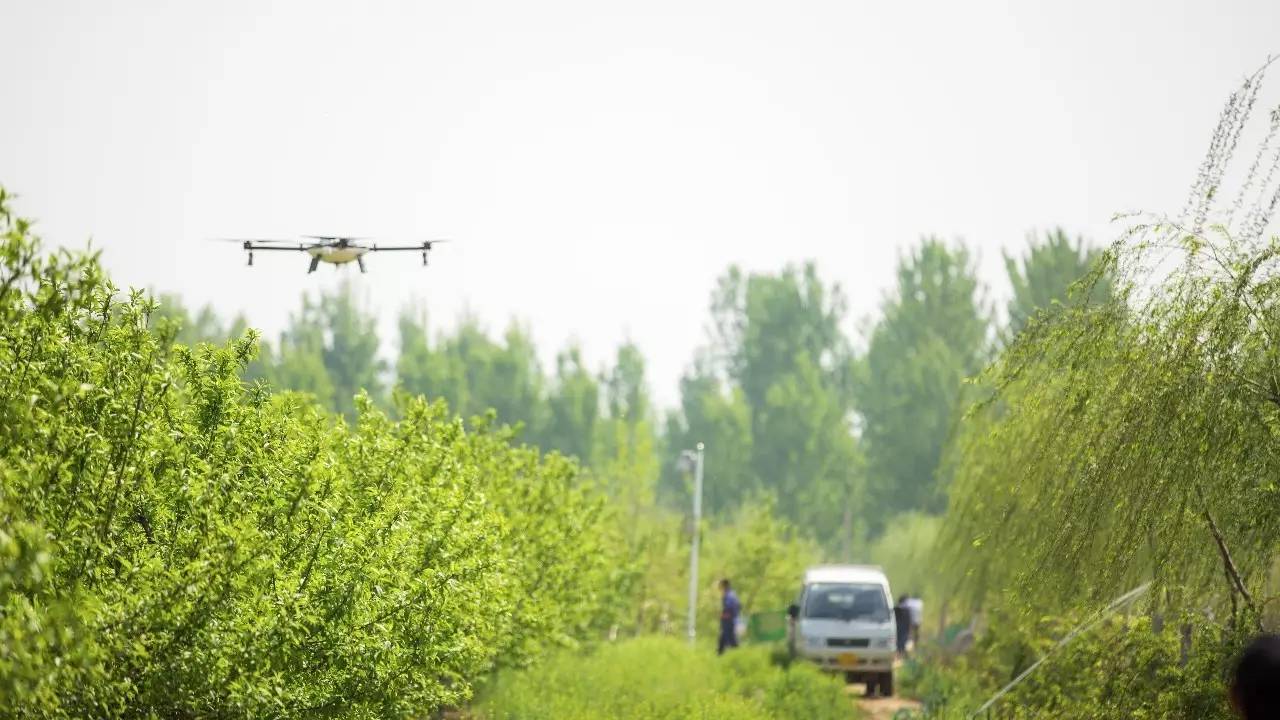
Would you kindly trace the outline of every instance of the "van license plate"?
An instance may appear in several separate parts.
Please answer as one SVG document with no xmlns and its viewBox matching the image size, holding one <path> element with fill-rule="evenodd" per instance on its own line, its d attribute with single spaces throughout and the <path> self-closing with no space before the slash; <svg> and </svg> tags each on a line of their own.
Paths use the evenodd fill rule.
<svg viewBox="0 0 1280 720">
<path fill-rule="evenodd" d="M 857 666 L 858 662 L 857 654 L 845 652 L 837 656 L 837 664 L 843 668 L 852 668 Z"/>
</svg>

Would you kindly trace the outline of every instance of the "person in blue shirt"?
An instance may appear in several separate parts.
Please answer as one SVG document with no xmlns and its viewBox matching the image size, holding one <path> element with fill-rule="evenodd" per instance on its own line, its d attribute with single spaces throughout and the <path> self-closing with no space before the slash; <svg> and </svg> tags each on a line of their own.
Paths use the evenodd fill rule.
<svg viewBox="0 0 1280 720">
<path fill-rule="evenodd" d="M 723 654 L 726 649 L 737 646 L 736 624 L 741 610 L 741 606 L 737 595 L 731 588 L 730 580 L 726 578 L 721 580 L 719 584 L 722 594 L 722 610 L 720 618 L 720 631 L 717 654 Z"/>
</svg>

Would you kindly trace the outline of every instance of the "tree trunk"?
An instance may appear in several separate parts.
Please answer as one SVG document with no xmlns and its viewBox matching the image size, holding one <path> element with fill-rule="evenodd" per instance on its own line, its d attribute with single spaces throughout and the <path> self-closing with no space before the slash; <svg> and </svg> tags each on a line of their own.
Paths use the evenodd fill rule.
<svg viewBox="0 0 1280 720">
<path fill-rule="evenodd" d="M 1192 639 L 1192 626 L 1188 623 L 1183 623 L 1180 628 L 1180 666 L 1184 666 L 1188 663 Z"/>
</svg>

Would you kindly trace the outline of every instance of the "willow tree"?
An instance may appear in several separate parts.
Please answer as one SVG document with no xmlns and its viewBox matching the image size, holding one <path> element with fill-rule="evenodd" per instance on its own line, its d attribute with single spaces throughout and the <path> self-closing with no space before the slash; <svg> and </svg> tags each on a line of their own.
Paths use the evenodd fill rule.
<svg viewBox="0 0 1280 720">
<path fill-rule="evenodd" d="M 1077 284 L 1062 312 L 1034 318 L 982 377 L 985 397 L 972 407 L 948 457 L 955 480 L 944 543 L 962 579 L 977 595 L 1010 588 L 1040 608 L 1091 604 L 1152 580 L 1155 598 L 1173 610 L 1210 607 L 1258 618 L 1280 538 L 1280 483 L 1280 240 L 1265 233 L 1280 198 L 1280 108 L 1270 112 L 1257 146 L 1236 166 L 1264 76 L 1260 69 L 1229 98 L 1185 208 L 1177 216 L 1136 216 L 1088 277 Z M 1093 285 L 1114 274 L 1115 295 L 1104 304 L 1087 303 Z"/>
</svg>

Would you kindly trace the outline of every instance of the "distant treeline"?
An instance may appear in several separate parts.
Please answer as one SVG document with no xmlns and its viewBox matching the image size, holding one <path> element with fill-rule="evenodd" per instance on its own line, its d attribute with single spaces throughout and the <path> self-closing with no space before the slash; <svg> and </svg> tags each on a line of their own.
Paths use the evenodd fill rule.
<svg viewBox="0 0 1280 720">
<path fill-rule="evenodd" d="M 1025 251 L 1004 257 L 1011 291 L 1005 313 L 996 313 L 967 244 L 927 237 L 901 255 L 894 284 L 859 344 L 841 286 L 823 280 L 814 262 L 771 273 L 748 273 L 730 266 L 710 293 L 707 337 L 681 379 L 679 408 L 656 409 L 648 392 L 643 351 L 632 343 L 620 346 L 610 367 L 589 368 L 575 344 L 559 351 L 553 368 L 543 368 L 529 328 L 513 321 L 501 335 L 493 335 L 474 318 L 465 316 L 453 329 L 431 331 L 423 307 L 408 308 L 400 314 L 394 364 L 388 365 L 374 316 L 349 285 L 304 298 L 279 337 L 262 339 L 260 354 L 245 372 L 248 379 L 310 394 L 332 411 L 353 417 L 355 396 L 362 390 L 388 409 L 396 391 L 442 399 L 463 418 L 493 413 L 498 423 L 517 426 L 522 441 L 576 458 L 613 484 L 615 494 L 653 495 L 666 506 L 687 506 L 689 478 L 675 464 L 680 452 L 702 441 L 707 445 L 705 507 L 712 516 L 729 513 L 751 499 L 770 495 L 779 513 L 834 553 L 848 554 L 885 530 L 886 519 L 905 512 L 939 513 L 945 508 L 947 479 L 939 463 L 966 385 L 1033 316 L 1064 303 L 1098 301 L 1110 293 L 1108 278 L 1089 283 L 1088 297 L 1069 297 L 1072 284 L 1086 275 L 1100 253 L 1060 229 L 1028 236 Z M 161 297 L 159 314 L 178 323 L 181 343 L 222 342 L 242 335 L 253 319 L 224 320 L 208 307 L 189 313 L 176 297 Z M 636 459 L 637 448 L 652 457 Z"/>
</svg>

